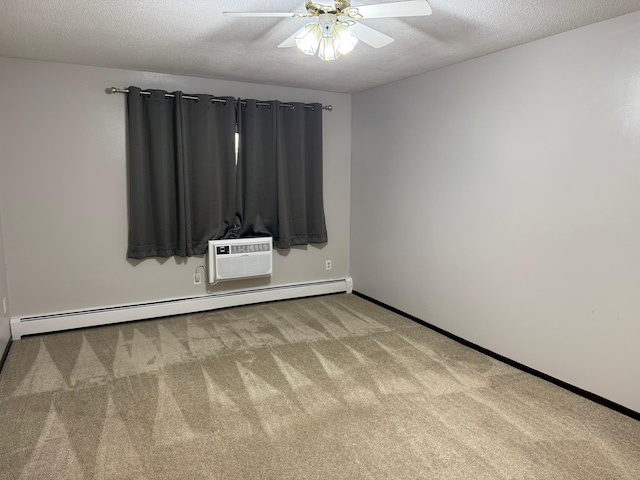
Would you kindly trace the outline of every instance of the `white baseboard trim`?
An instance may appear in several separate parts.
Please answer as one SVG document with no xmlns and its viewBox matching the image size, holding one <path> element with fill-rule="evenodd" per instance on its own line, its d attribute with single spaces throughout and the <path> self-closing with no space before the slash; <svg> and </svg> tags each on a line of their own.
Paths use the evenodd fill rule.
<svg viewBox="0 0 640 480">
<path fill-rule="evenodd" d="M 23 336 L 80 328 L 192 313 L 244 305 L 342 292 L 351 293 L 353 289 L 352 279 L 348 277 L 343 279 L 293 284 L 244 290 L 229 291 L 203 296 L 174 299 L 138 304 L 121 305 L 81 310 L 11 318 L 12 340 L 19 340 Z"/>
</svg>

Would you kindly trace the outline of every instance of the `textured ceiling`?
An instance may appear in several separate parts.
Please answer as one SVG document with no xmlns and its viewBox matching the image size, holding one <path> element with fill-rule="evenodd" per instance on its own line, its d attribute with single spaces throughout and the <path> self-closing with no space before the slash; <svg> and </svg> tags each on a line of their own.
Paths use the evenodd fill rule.
<svg viewBox="0 0 640 480">
<path fill-rule="evenodd" d="M 449 0 L 431 0 L 433 15 L 424 17 L 364 20 L 365 24 L 395 38 L 395 42 L 378 50 L 360 42 L 350 55 L 326 63 L 316 57 L 309 57 L 294 48 L 280 50 L 277 45 L 307 23 L 306 19 L 282 18 L 243 18 L 223 16 L 222 11 L 280 11 L 305 12 L 303 0 L 117 0 L 99 1 L 75 0 L 0 0 L 0 56 L 12 57 L 271 84 L 345 93 L 356 92 L 582 26 L 640 10 L 640 0 Z M 352 0 L 352 6 L 381 3 L 385 0 Z M 331 0 L 319 0 L 315 3 L 332 4 Z"/>
</svg>

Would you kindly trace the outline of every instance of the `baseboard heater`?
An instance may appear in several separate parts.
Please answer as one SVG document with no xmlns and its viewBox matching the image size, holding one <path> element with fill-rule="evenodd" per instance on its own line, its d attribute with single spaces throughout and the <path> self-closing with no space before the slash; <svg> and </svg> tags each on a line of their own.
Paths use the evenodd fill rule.
<svg viewBox="0 0 640 480">
<path fill-rule="evenodd" d="M 351 293 L 353 289 L 352 279 L 348 277 L 342 279 L 319 281 L 223 292 L 203 296 L 174 299 L 145 303 L 114 306 L 33 316 L 11 317 L 11 330 L 13 340 L 19 340 L 23 336 L 80 328 L 105 325 L 124 322 L 192 313 L 244 305 L 342 292 Z"/>
</svg>

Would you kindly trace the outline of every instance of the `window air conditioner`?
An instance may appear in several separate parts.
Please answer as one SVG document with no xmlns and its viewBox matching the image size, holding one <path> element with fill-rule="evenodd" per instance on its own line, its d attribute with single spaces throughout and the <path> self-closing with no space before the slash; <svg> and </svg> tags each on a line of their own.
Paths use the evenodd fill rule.
<svg viewBox="0 0 640 480">
<path fill-rule="evenodd" d="M 261 237 L 259 238 L 249 238 L 218 240 L 209 240 L 208 245 L 209 283 L 255 277 L 272 275 L 272 237 Z"/>
</svg>

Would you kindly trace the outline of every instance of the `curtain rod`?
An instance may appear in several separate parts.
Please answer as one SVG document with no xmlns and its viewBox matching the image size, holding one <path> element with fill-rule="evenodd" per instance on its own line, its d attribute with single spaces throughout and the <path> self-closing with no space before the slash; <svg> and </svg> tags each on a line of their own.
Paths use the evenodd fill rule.
<svg viewBox="0 0 640 480">
<path fill-rule="evenodd" d="M 106 94 L 123 93 L 129 93 L 128 89 L 119 88 L 115 87 L 110 87 L 106 89 Z M 183 95 L 182 98 L 185 99 L 195 100 L 199 100 L 198 97 Z M 332 105 L 321 106 L 323 110 L 332 111 L 333 108 Z M 226 100 L 216 98 L 212 98 L 212 102 L 222 102 L 226 103 Z M 167 92 L 164 97 L 170 98 L 174 98 L 176 96 Z M 262 106 L 270 106 L 269 103 L 258 102 L 257 105 Z M 279 106 L 288 107 L 292 107 L 292 104 L 283 103 Z M 143 95 L 150 95 L 151 93 L 147 91 L 141 91 L 140 93 Z M 312 108 L 312 105 L 304 105 L 305 108 Z M 240 102 L 246 105 L 246 102 L 242 101 Z"/>
</svg>

